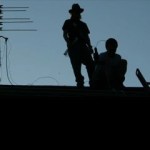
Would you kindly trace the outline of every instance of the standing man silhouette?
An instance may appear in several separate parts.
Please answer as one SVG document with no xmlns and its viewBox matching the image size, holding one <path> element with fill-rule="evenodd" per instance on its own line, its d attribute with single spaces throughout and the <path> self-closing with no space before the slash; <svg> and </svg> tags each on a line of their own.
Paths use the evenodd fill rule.
<svg viewBox="0 0 150 150">
<path fill-rule="evenodd" d="M 71 15 L 70 19 L 65 20 L 65 21 L 62 28 L 63 32 L 63 36 L 67 44 L 68 50 L 68 54 L 70 58 L 71 63 L 75 77 L 75 79 L 77 83 L 77 87 L 81 88 L 84 87 L 84 78 L 81 73 L 81 66 L 83 63 L 86 67 L 89 79 L 89 86 L 91 83 L 92 76 L 94 69 L 94 62 L 92 56 L 93 51 L 92 48 L 89 36 L 90 31 L 86 23 L 82 21 L 81 20 L 81 14 L 84 10 L 82 7 L 81 9 L 79 4 L 73 4 L 72 7 L 73 8 L 69 10 L 70 15 Z"/>
</svg>

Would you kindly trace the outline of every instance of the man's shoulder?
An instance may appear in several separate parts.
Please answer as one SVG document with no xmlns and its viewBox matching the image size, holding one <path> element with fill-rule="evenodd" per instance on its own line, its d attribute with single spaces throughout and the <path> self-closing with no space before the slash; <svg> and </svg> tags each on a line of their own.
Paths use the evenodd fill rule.
<svg viewBox="0 0 150 150">
<path fill-rule="evenodd" d="M 72 20 L 69 19 L 65 20 L 62 28 L 63 30 L 67 28 L 71 25 L 71 21 Z"/>
<path fill-rule="evenodd" d="M 64 23 L 65 24 L 72 24 L 74 21 L 71 20 L 73 19 L 66 19 Z M 86 26 L 88 25 L 83 21 L 80 20 L 78 21 L 79 25 Z"/>
<path fill-rule="evenodd" d="M 99 60 L 104 60 L 106 57 L 107 53 L 105 52 L 101 52 L 99 55 Z"/>
<path fill-rule="evenodd" d="M 121 59 L 121 55 L 116 53 L 115 56 L 116 58 Z"/>
<path fill-rule="evenodd" d="M 84 21 L 80 20 L 80 22 L 79 20 L 80 24 L 87 25 Z"/>
<path fill-rule="evenodd" d="M 65 23 L 67 23 L 71 22 L 71 19 L 67 19 L 66 18 Z"/>
<path fill-rule="evenodd" d="M 102 52 L 98 55 L 101 57 L 103 57 L 107 55 L 107 52 Z"/>
</svg>

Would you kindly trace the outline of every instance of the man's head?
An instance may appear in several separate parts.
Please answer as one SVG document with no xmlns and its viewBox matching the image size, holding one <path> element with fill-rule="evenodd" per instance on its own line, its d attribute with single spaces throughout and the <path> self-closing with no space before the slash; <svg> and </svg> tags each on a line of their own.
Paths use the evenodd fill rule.
<svg viewBox="0 0 150 150">
<path fill-rule="evenodd" d="M 115 54 L 118 46 L 118 42 L 113 38 L 109 38 L 109 40 L 108 38 L 105 44 L 105 48 L 106 47 L 108 53 L 111 55 Z"/>
<path fill-rule="evenodd" d="M 69 11 L 70 14 L 75 13 L 81 13 L 85 10 L 82 8 L 80 8 L 80 5 L 76 3 L 77 4 L 73 4 L 71 9 Z"/>
<path fill-rule="evenodd" d="M 74 5 L 73 3 L 71 10 L 70 8 L 69 12 L 71 15 L 73 19 L 80 20 L 81 18 L 81 13 L 85 10 L 82 8 L 80 8 L 80 5 L 76 3 Z"/>
</svg>

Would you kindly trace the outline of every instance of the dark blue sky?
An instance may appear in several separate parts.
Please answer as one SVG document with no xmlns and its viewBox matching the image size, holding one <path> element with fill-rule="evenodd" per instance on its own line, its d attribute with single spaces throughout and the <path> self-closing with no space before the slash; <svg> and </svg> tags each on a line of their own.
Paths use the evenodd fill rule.
<svg viewBox="0 0 150 150">
<path fill-rule="evenodd" d="M 150 19 L 149 15 L 150 11 L 150 0 L 1 0 L 0 3 L 6 7 L 8 6 L 29 7 L 24 12 L 3 12 L 3 18 L 13 17 L 20 17 L 31 18 L 32 23 L 3 24 L 3 29 L 37 29 L 37 31 L 24 32 L 16 31 L 1 32 L 0 35 L 3 36 L 8 37 L 8 52 L 6 58 L 6 55 L 5 39 L 0 39 L 1 53 L 1 84 L 10 84 L 7 75 L 7 71 L 8 71 L 12 84 L 27 85 L 76 85 L 69 58 L 64 56 L 63 54 L 67 47 L 62 35 L 63 35 L 62 28 L 64 21 L 70 17 L 68 11 L 71 7 L 73 3 L 79 3 L 81 7 L 85 10 L 82 15 L 82 20 L 87 23 L 91 32 L 90 36 L 93 47 L 97 45 L 98 51 L 100 52 L 105 51 L 104 42 L 97 42 L 101 40 L 106 40 L 111 37 L 118 39 L 119 46 L 117 52 L 124 58 L 128 60 L 128 70 L 126 75 L 125 86 L 141 86 L 135 74 L 136 68 L 139 68 L 147 80 L 150 81 L 150 69 L 149 65 L 150 55 L 149 45 L 150 41 Z M 87 74 L 84 65 L 82 68 L 82 72 L 88 84 Z M 8 62 L 6 70 L 6 59 Z"/>
</svg>

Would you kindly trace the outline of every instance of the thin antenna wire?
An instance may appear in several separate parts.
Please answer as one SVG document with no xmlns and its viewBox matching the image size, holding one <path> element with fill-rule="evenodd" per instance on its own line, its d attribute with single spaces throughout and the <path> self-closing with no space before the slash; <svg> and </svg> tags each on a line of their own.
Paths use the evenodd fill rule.
<svg viewBox="0 0 150 150">
<path fill-rule="evenodd" d="M 6 8 L 12 9 L 14 8 L 17 9 L 15 8 L 23 9 L 30 8 L 28 7 L 2 7 L 0 7 L 5 9 Z"/>
<path fill-rule="evenodd" d="M 0 23 L 4 24 L 2 23 L 32 23 L 34 21 L 3 21 L 5 22 L 0 22 Z"/>
<path fill-rule="evenodd" d="M 4 32 L 11 31 L 20 31 L 18 32 L 24 31 L 22 32 L 27 31 L 37 31 L 37 29 L 4 29 L 0 30 L 1 31 L 6 31 Z"/>
<path fill-rule="evenodd" d="M 2 18 L 0 17 L 1 20 L 30 20 L 30 18 Z"/>
<path fill-rule="evenodd" d="M 25 10 L 1 10 L 4 11 L 9 11 L 7 12 L 12 11 L 27 11 Z"/>
</svg>

